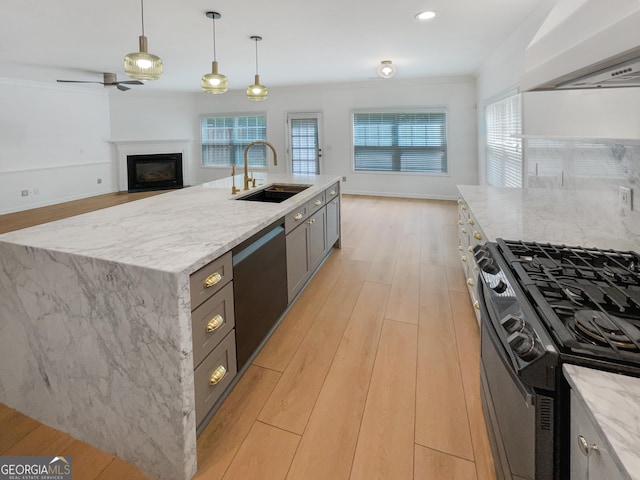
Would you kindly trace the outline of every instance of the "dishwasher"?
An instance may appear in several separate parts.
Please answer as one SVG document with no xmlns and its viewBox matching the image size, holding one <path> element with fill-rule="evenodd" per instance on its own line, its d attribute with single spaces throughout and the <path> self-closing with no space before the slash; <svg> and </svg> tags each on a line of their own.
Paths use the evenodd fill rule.
<svg viewBox="0 0 640 480">
<path fill-rule="evenodd" d="M 280 219 L 232 249 L 236 340 L 237 364 L 239 372 L 269 334 L 287 307 L 288 298 L 286 264 L 286 249 L 284 219 Z"/>
</svg>

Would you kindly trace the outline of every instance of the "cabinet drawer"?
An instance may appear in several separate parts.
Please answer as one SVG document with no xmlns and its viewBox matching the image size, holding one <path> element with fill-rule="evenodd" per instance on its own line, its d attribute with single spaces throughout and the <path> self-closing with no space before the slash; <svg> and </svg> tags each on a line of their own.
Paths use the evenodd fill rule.
<svg viewBox="0 0 640 480">
<path fill-rule="evenodd" d="M 304 203 L 306 204 L 301 205 L 286 215 L 285 220 L 285 233 L 289 233 L 291 231 L 299 225 L 303 224 L 305 219 L 308 217 L 309 213 L 308 207 L 308 203 Z"/>
<path fill-rule="evenodd" d="M 193 273 L 190 277 L 191 310 L 193 310 L 218 291 L 232 279 L 232 255 L 229 251 L 228 253 L 217 259 Z"/>
<path fill-rule="evenodd" d="M 235 336 L 233 329 L 194 371 L 195 397 L 196 425 L 199 425 L 221 395 L 229 385 L 237 372 L 236 363 Z"/>
<path fill-rule="evenodd" d="M 308 202 L 308 212 L 311 214 L 318 210 L 320 208 L 325 204 L 325 193 L 324 191 L 318 194 Z"/>
<path fill-rule="evenodd" d="M 193 353 L 194 367 L 198 366 L 202 361 L 229 332 L 234 326 L 233 282 L 229 282 L 217 293 L 208 299 L 194 311 L 192 313 L 192 325 Z"/>
<path fill-rule="evenodd" d="M 331 201 L 334 198 L 338 197 L 340 193 L 339 184 L 337 181 L 335 184 L 325 190 L 325 200 L 327 203 Z"/>
</svg>

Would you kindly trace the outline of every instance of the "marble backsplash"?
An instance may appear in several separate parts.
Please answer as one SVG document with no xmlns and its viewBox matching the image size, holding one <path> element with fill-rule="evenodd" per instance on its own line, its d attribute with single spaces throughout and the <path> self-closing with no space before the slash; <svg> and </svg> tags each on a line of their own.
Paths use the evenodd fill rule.
<svg viewBox="0 0 640 480">
<path fill-rule="evenodd" d="M 591 215 L 613 215 L 620 216 L 625 224 L 629 226 L 631 231 L 639 231 L 640 225 L 640 142 L 622 141 L 566 139 L 544 138 L 525 138 L 523 142 L 525 169 L 524 185 L 528 188 L 555 189 L 570 190 L 575 197 L 595 206 Z M 621 207 L 620 186 L 632 189 L 631 201 L 632 211 Z M 640 237 L 636 251 L 640 251 Z"/>
</svg>

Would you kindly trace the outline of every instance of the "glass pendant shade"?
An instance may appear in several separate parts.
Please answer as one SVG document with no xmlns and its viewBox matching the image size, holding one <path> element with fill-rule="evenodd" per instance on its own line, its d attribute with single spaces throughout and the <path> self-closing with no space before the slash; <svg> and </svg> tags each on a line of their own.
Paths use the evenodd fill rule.
<svg viewBox="0 0 640 480">
<path fill-rule="evenodd" d="M 254 84 L 248 86 L 246 92 L 248 100 L 257 101 L 262 101 L 266 99 L 268 94 L 268 90 L 265 86 L 260 84 L 260 78 L 258 72 L 258 53 L 257 46 L 258 42 L 262 40 L 262 37 L 254 35 L 249 38 L 255 42 L 255 55 L 256 73 L 254 77 Z"/>
<path fill-rule="evenodd" d="M 218 62 L 213 60 L 212 65 L 212 73 L 206 74 L 202 76 L 202 83 L 201 81 L 202 90 L 208 93 L 217 94 L 226 92 L 228 89 L 228 82 L 227 77 L 223 75 L 218 73 Z"/>
<path fill-rule="evenodd" d="M 247 87 L 247 96 L 249 100 L 257 101 L 261 101 L 266 99 L 268 94 L 268 90 L 265 86 L 260 84 L 259 74 L 255 76 L 254 84 Z"/>
<path fill-rule="evenodd" d="M 139 40 L 140 52 L 129 53 L 125 56 L 124 63 L 125 73 L 130 77 L 139 80 L 154 80 L 159 78 L 163 71 L 163 65 L 162 61 L 158 56 L 148 53 L 147 48 L 147 37 L 140 35 Z"/>
<path fill-rule="evenodd" d="M 378 67 L 378 75 L 383 78 L 390 78 L 394 76 L 396 72 L 396 68 L 395 67 L 392 63 L 391 61 L 386 60 L 381 62 L 381 63 Z"/>
</svg>

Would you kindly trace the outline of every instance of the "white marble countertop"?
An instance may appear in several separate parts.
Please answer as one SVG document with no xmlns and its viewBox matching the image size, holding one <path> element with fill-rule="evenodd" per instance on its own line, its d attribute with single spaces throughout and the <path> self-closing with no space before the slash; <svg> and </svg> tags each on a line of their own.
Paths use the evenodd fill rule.
<svg viewBox="0 0 640 480">
<path fill-rule="evenodd" d="M 242 191 L 235 195 L 231 194 L 232 177 L 191 187 L 81 215 L 0 235 L 0 241 L 20 245 L 56 251 L 173 273 L 191 273 L 229 250 L 297 206 L 304 203 L 340 178 L 331 176 L 316 176 L 256 174 L 257 184 L 255 190 L 274 183 L 307 184 L 313 186 L 280 203 L 272 203 L 235 200 L 249 192 Z M 242 175 L 236 175 L 235 184 L 242 188 Z"/>
<path fill-rule="evenodd" d="M 574 190 L 558 189 L 525 188 L 521 189 L 460 185 L 458 190 L 489 241 L 493 241 L 497 238 L 512 240 L 534 241 L 610 249 L 640 251 L 640 223 L 636 212 L 620 212 L 611 194 L 604 192 L 583 192 Z"/>
<path fill-rule="evenodd" d="M 606 447 L 622 472 L 626 472 L 629 479 L 640 480 L 640 379 L 578 366 L 565 364 L 563 368 L 567 380 L 580 401 L 586 406 L 587 413 L 591 416 L 597 431 L 607 443 Z"/>
</svg>

